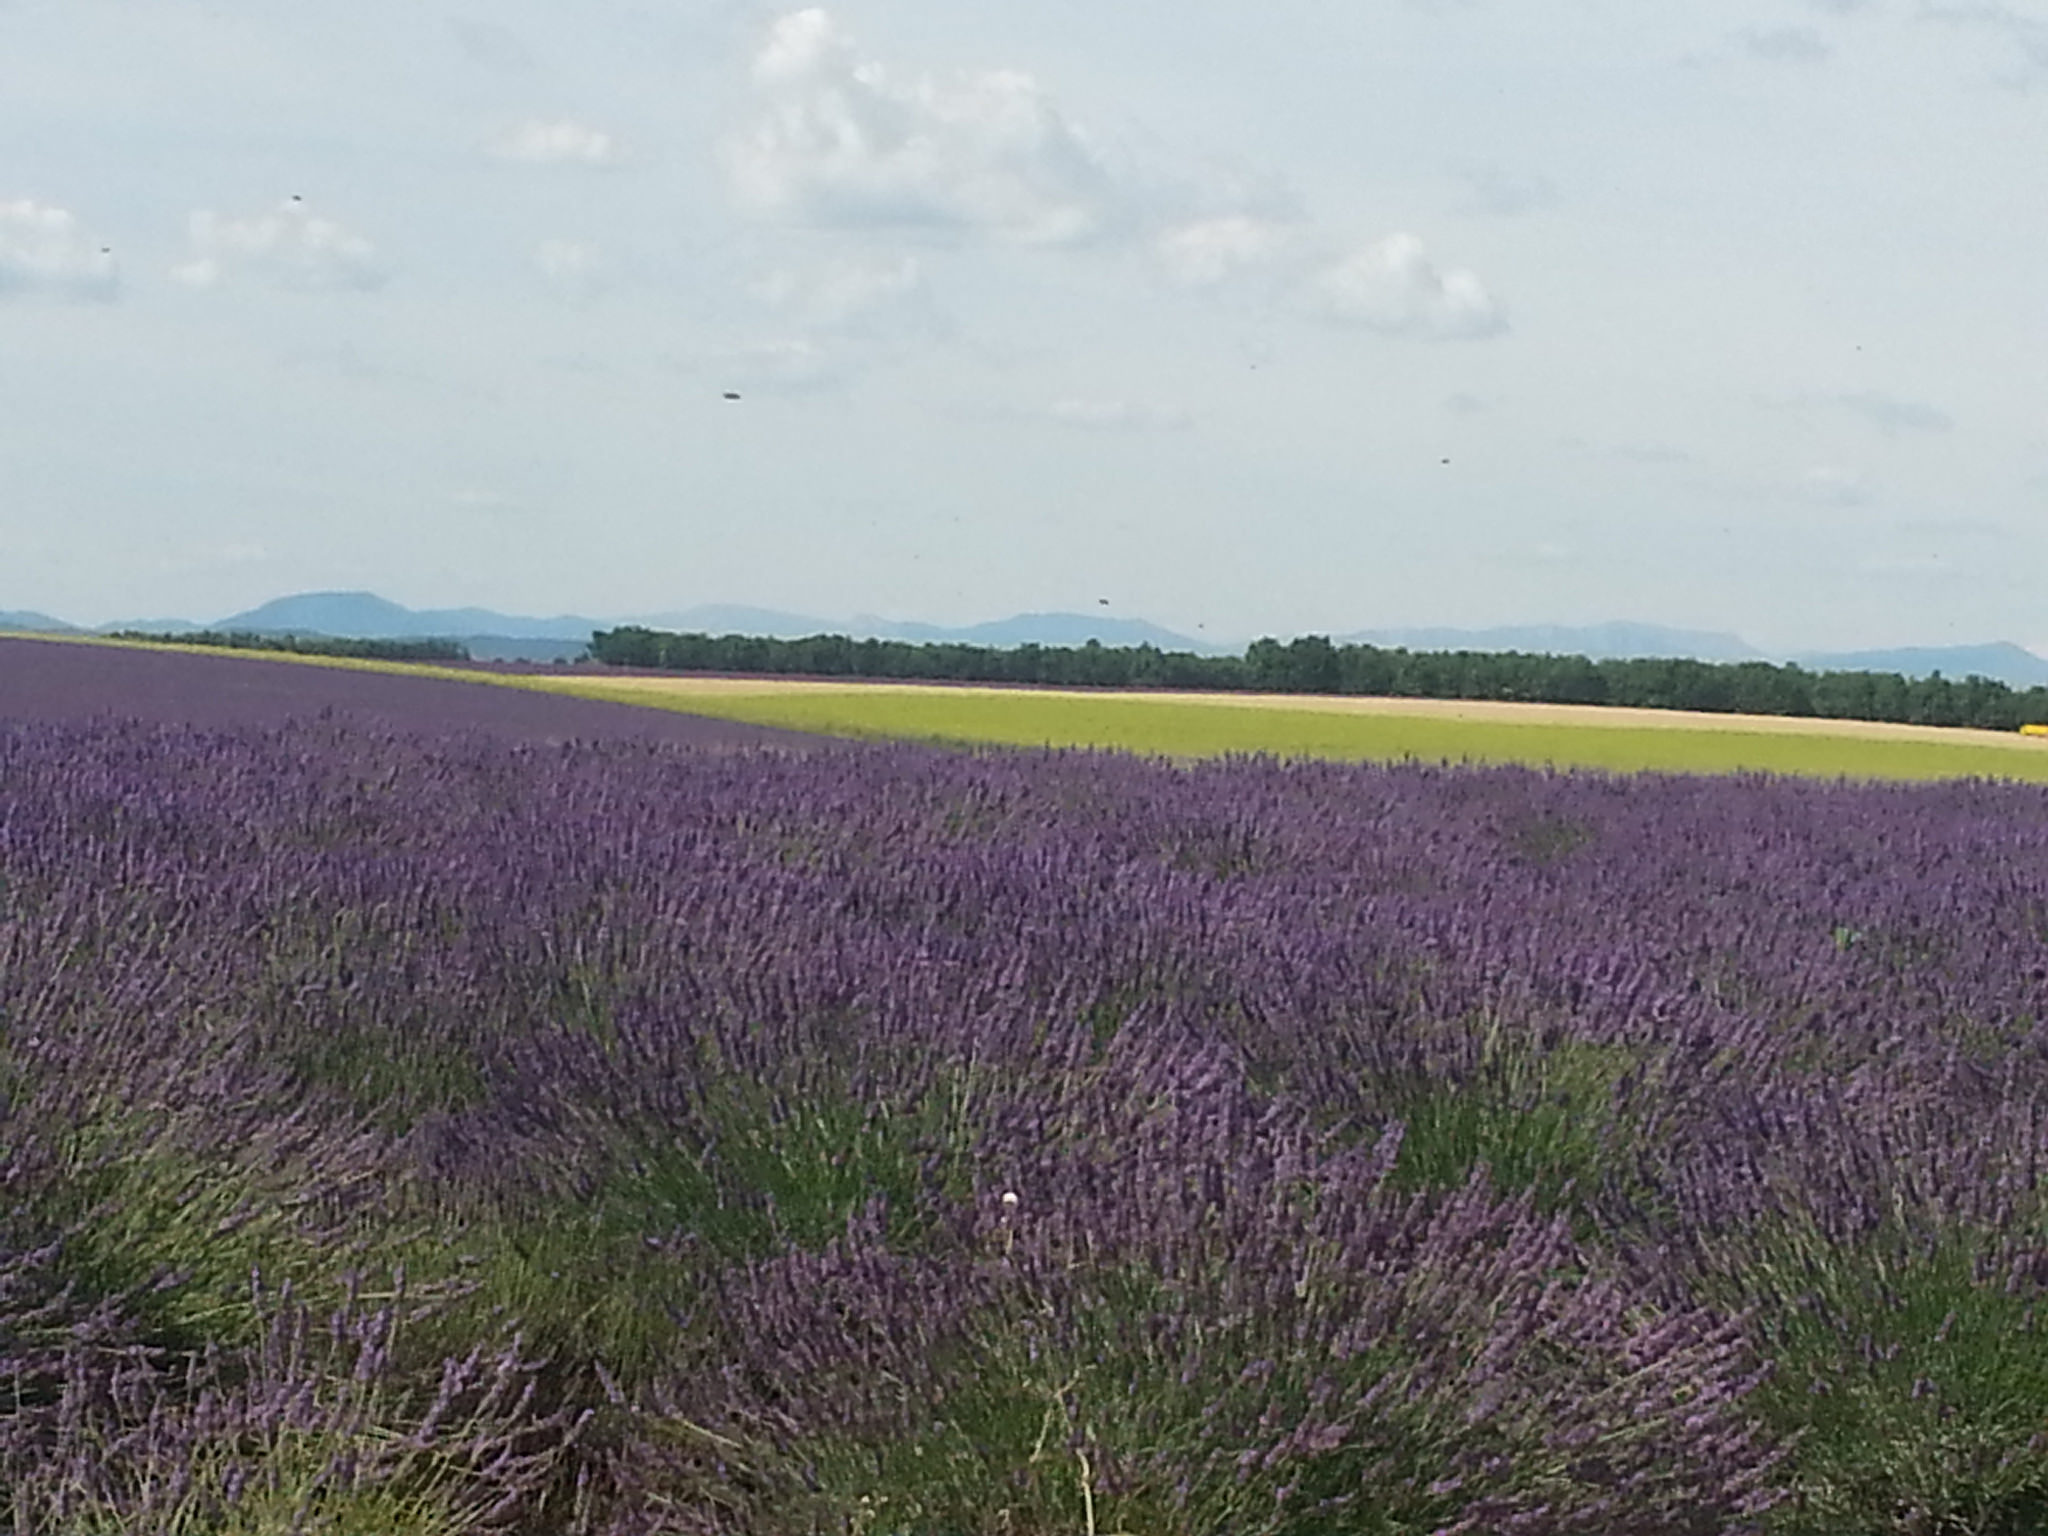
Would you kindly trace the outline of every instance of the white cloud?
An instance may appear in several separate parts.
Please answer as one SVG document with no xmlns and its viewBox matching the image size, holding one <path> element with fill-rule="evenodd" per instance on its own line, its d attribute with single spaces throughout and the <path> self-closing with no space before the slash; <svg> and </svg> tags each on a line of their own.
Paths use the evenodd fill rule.
<svg viewBox="0 0 2048 1536">
<path fill-rule="evenodd" d="M 194 211 L 188 224 L 192 259 L 174 269 L 173 277 L 190 286 L 209 289 L 239 273 L 281 287 L 307 291 L 367 291 L 383 285 L 387 275 L 371 242 L 335 221 L 313 214 L 302 199 L 296 196 L 271 212 L 230 219 L 206 210 Z"/>
<path fill-rule="evenodd" d="M 1268 264 L 1283 250 L 1288 232 L 1275 223 L 1241 214 L 1193 221 L 1167 229 L 1155 241 L 1155 251 L 1168 276 L 1178 283 L 1193 287 L 1213 286 L 1241 272 Z"/>
<path fill-rule="evenodd" d="M 0 202 L 0 298 L 12 293 L 40 293 L 78 299 L 112 299 L 118 291 L 118 274 L 112 252 L 91 236 L 71 211 L 24 199 Z"/>
<path fill-rule="evenodd" d="M 922 291 L 923 271 L 916 258 L 903 256 L 890 258 L 835 260 L 804 268 L 779 268 L 753 285 L 755 295 L 772 307 L 816 325 L 839 326 L 902 303 Z"/>
<path fill-rule="evenodd" d="M 1503 310 L 1474 273 L 1464 269 L 1441 270 L 1432 262 L 1422 240 L 1404 231 L 1362 248 L 1323 269 L 1311 282 L 1315 304 L 1327 316 L 1386 334 L 1442 339 L 1477 338 L 1498 334 L 1508 329 Z"/>
<path fill-rule="evenodd" d="M 1661 466 L 1691 463 L 1694 456 L 1685 450 L 1664 443 L 1619 443 L 1608 450 L 1609 456 L 1620 461 L 1644 465 Z"/>
<path fill-rule="evenodd" d="M 1558 189 L 1546 176 L 1536 172 L 1520 172 L 1491 163 L 1468 163 L 1455 168 L 1454 173 L 1469 191 L 1468 205 L 1472 211 L 1495 217 L 1514 217 L 1554 208 L 1560 200 Z"/>
<path fill-rule="evenodd" d="M 669 367 L 715 391 L 733 390 L 745 397 L 757 392 L 770 395 L 791 395 L 827 392 L 845 383 L 853 368 L 849 361 L 814 338 L 801 335 L 786 335 L 684 355 L 672 355 L 666 360 Z"/>
<path fill-rule="evenodd" d="M 1770 62 L 1798 64 L 1815 64 L 1825 61 L 1833 51 L 1815 29 L 1803 25 L 1770 29 L 1752 30 L 1743 34 L 1740 40 L 1744 51 L 1753 58 Z"/>
<path fill-rule="evenodd" d="M 1100 431 L 1181 430 L 1191 425 L 1191 419 L 1184 410 L 1127 400 L 1062 399 L 1049 406 L 1046 413 L 1052 420 L 1062 425 Z"/>
<path fill-rule="evenodd" d="M 515 33 L 498 23 L 451 16 L 446 23 L 459 50 L 474 63 L 486 68 L 508 73 L 532 70 L 535 61 L 531 52 Z"/>
<path fill-rule="evenodd" d="M 166 571 L 180 573 L 242 567 L 267 563 L 273 558 L 266 545 L 250 541 L 232 540 L 223 543 L 185 546 L 166 550 L 159 555 L 159 566 Z"/>
<path fill-rule="evenodd" d="M 552 288 L 565 297 L 579 299 L 590 297 L 602 285 L 600 270 L 601 252 L 595 244 L 568 240 L 547 240 L 535 248 L 535 265 Z"/>
<path fill-rule="evenodd" d="M 1937 408 L 1922 402 L 1901 399 L 1874 392 L 1844 393 L 1836 397 L 1838 403 L 1863 419 L 1887 437 L 1895 437 L 1905 432 L 1945 432 L 1954 428 L 1953 418 Z"/>
<path fill-rule="evenodd" d="M 1821 505 L 1842 508 L 1862 506 L 1872 501 L 1872 493 L 1863 476 L 1833 465 L 1819 465 L 1807 469 L 1797 482 L 1797 489 L 1802 498 Z"/>
<path fill-rule="evenodd" d="M 492 152 L 500 158 L 534 165 L 575 165 L 603 167 L 618 164 L 623 156 L 614 135 L 586 124 L 568 120 L 529 120 L 494 142 Z"/>
<path fill-rule="evenodd" d="M 2030 70 L 2048 70 L 2048 18 L 2027 14 L 2000 0 L 1958 0 L 1954 3 L 1943 3 L 1939 0 L 1922 0 L 1918 15 L 1921 19 L 1955 26 L 1981 28 L 2006 39 L 2017 51 Z M 2024 77 L 2012 83 L 2027 84 Z"/>
<path fill-rule="evenodd" d="M 735 191 L 745 206 L 764 217 L 820 226 L 894 226 L 982 234 L 1023 243 L 1070 244 L 1101 235 L 1120 220 L 1120 193 L 1097 151 L 1030 75 L 1010 69 L 897 79 L 878 63 L 860 58 L 825 9 L 811 8 L 784 16 L 774 24 L 752 67 L 763 108 L 751 127 L 728 146 L 727 163 Z"/>
<path fill-rule="evenodd" d="M 528 509 L 503 492 L 487 487 L 470 486 L 456 490 L 449 498 L 451 504 L 460 511 L 483 521 L 500 526 L 516 523 L 528 516 Z"/>
</svg>

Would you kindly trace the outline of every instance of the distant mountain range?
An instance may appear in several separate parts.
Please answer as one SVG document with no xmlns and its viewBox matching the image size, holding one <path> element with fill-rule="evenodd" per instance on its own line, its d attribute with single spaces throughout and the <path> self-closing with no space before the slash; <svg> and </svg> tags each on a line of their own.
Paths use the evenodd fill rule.
<svg viewBox="0 0 2048 1536">
<path fill-rule="evenodd" d="M 1772 657 L 1731 633 L 1685 630 L 1638 623 L 1619 622 L 1585 627 L 1532 626 L 1479 629 L 1424 628 L 1364 630 L 1333 639 L 1432 651 L 1514 651 L 1617 659 L 1669 657 L 1715 662 L 1767 661 L 1796 663 L 1810 671 L 1871 671 L 1923 678 L 1937 671 L 1951 680 L 1980 675 L 2021 688 L 2048 685 L 2048 660 L 2010 642 L 1942 647 L 1909 647 L 1848 652 L 1804 652 Z"/>
<path fill-rule="evenodd" d="M 368 592 L 321 592 L 284 597 L 218 621 L 211 629 L 312 634 L 351 639 L 415 639 L 490 635 L 588 642 L 593 629 L 607 626 L 577 615 L 527 619 L 481 608 L 413 610 Z"/>
<path fill-rule="evenodd" d="M 0 629 L 37 633 L 79 633 L 79 628 L 36 611 L 0 611 Z"/>
<path fill-rule="evenodd" d="M 706 605 L 680 610 L 601 620 L 572 614 L 535 619 L 478 608 L 413 610 L 368 592 L 323 592 L 292 595 L 204 624 L 181 619 L 126 621 L 83 629 L 35 612 L 0 612 L 0 627 L 43 632 L 108 633 L 125 629 L 173 636 L 202 630 L 311 635 L 356 639 L 459 639 L 479 658 L 547 660 L 577 655 L 594 631 L 630 624 L 674 632 L 733 633 L 788 639 L 828 633 L 926 643 L 948 642 L 1006 648 L 1029 643 L 1060 646 L 1081 645 L 1092 639 L 1108 646 L 1156 645 L 1160 649 L 1211 652 L 1227 650 L 1141 620 L 1068 613 L 1033 613 L 960 628 L 892 621 L 865 615 L 846 621 L 736 605 Z"/>
<path fill-rule="evenodd" d="M 1994 679 L 2021 688 L 2048 686 L 2048 660 L 2016 644 L 2000 642 L 1981 645 L 1907 648 L 1853 652 L 1807 654 L 1791 658 L 1810 670 L 1895 672 L 1908 677 L 1924 677 L 1938 670 L 1945 678 L 1960 679 L 1974 675 Z"/>
<path fill-rule="evenodd" d="M 1110 647 L 1150 644 L 1162 649 L 1222 655 L 1238 648 L 1188 637 L 1148 622 L 1103 614 L 1029 613 L 960 628 L 860 616 L 843 621 L 746 606 L 712 605 L 605 620 L 569 614 L 537 619 L 478 608 L 414 610 L 367 592 L 323 592 L 292 595 L 205 624 L 179 619 L 125 621 L 86 629 L 35 611 L 0 611 L 0 629 L 50 633 L 106 633 L 125 629 L 173 636 L 205 629 L 368 639 L 448 638 L 462 641 L 479 660 L 574 660 L 595 630 L 634 624 L 667 631 L 796 638 L 825 633 L 929 643 L 962 643 L 1002 648 L 1028 644 L 1075 646 L 1092 639 Z M 1989 677 L 2019 688 L 2048 685 L 2048 660 L 2012 643 L 1769 656 L 1732 633 L 1690 630 L 1639 623 L 1617 622 L 1588 626 L 1366 629 L 1332 637 L 1339 641 L 1420 650 L 1517 651 L 1607 658 L 1669 657 L 1721 662 L 1788 659 L 1812 670 L 1896 672 L 1908 676 Z"/>
</svg>

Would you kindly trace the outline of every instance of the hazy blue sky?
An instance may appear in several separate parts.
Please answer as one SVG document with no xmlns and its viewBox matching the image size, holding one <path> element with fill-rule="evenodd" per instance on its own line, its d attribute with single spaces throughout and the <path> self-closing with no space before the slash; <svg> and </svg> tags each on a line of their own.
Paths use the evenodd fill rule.
<svg viewBox="0 0 2048 1536">
<path fill-rule="evenodd" d="M 1681 7 L 1622 0 L 1180 0 L 1175 4 L 857 0 L 810 10 L 719 0 L 283 5 L 242 0 L 0 0 L 0 602 L 90 622 L 163 613 L 209 619 L 291 590 L 365 586 L 409 604 L 612 615 L 717 601 L 950 622 L 1096 604 L 1216 638 L 1381 626 L 1635 619 L 1730 630 L 1775 647 L 2048 638 L 2048 7 L 1980 0 L 1749 0 Z"/>
</svg>

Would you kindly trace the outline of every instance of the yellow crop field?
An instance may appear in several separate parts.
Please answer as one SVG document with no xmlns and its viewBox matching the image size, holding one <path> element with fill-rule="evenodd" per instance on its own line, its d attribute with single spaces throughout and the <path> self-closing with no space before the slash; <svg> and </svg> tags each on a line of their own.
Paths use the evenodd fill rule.
<svg viewBox="0 0 2048 1536">
<path fill-rule="evenodd" d="M 1979 776 L 2048 782 L 2048 741 L 2019 734 L 1891 724 L 1574 706 L 1287 695 L 1179 694 L 711 677 L 579 674 L 511 679 L 525 685 L 845 737 L 909 739 L 961 744 L 1112 748 L 1185 759 L 1248 752 L 1348 760 L 1422 760 L 1674 772 L 1770 772 L 1809 776 L 1921 780 Z"/>
</svg>

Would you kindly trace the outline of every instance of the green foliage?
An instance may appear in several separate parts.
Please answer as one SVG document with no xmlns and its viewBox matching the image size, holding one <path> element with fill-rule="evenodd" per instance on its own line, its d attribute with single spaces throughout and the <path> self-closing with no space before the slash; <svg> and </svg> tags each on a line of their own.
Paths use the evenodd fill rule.
<svg viewBox="0 0 2048 1536">
<path fill-rule="evenodd" d="M 197 631 L 170 636 L 138 631 L 117 631 L 108 638 L 125 642 L 282 653 L 305 656 L 402 662 L 468 662 L 471 658 L 467 647 L 454 639 L 364 639 L 247 631 Z"/>
<path fill-rule="evenodd" d="M 814 1250 L 843 1235 L 850 1221 L 874 1201 L 883 1202 L 893 1243 L 915 1247 L 937 1193 L 925 1164 L 935 1154 L 951 1161 L 941 1180 L 963 1193 L 968 1147 L 946 1142 L 945 1107 L 938 1103 L 916 1104 L 900 1112 L 842 1097 L 784 1098 L 736 1075 L 722 1080 L 697 1125 L 684 1135 L 650 1136 L 620 1150 L 594 1201 L 608 1223 L 651 1237 L 687 1234 L 692 1242 L 725 1259 L 756 1258 L 793 1247 Z"/>
<path fill-rule="evenodd" d="M 323 1033 L 301 1035 L 284 1058 L 296 1076 L 312 1088 L 330 1091 L 366 1124 L 401 1135 L 427 1113 L 457 1109 L 482 1099 L 485 1081 L 473 1054 L 458 1042 L 434 1038 L 423 1031 L 395 1028 L 378 1021 L 345 1021 Z"/>
<path fill-rule="evenodd" d="M 480 1332 L 514 1321 L 531 1349 L 551 1362 L 547 1377 L 553 1397 L 602 1401 L 596 1368 L 631 1386 L 641 1384 L 660 1364 L 673 1360 L 686 1335 L 685 1320 L 700 1298 L 703 1276 L 682 1251 L 620 1223 L 614 1210 L 592 1210 L 565 1199 L 534 1203 L 519 1211 L 483 1211 L 422 1225 L 378 1249 L 387 1262 L 401 1263 L 409 1274 L 455 1293 L 451 1302 L 414 1329 L 413 1348 L 423 1363 L 466 1351 Z"/>
<path fill-rule="evenodd" d="M 1597 1190 L 1606 1172 L 1627 1168 L 1634 1130 L 1617 1108 L 1617 1088 L 1644 1065 L 1644 1053 L 1623 1046 L 1566 1040 L 1545 1046 L 1531 1037 L 1490 1027 L 1483 1033 L 1476 1070 L 1464 1078 L 1436 1077 L 1408 1084 L 1386 1084 L 1389 1113 L 1402 1119 L 1406 1130 L 1393 1177 L 1399 1187 L 1445 1190 L 1465 1185 L 1475 1168 L 1484 1166 L 1492 1185 L 1508 1193 L 1532 1192 L 1544 1211 L 1564 1208 L 1572 1191 Z"/>
<path fill-rule="evenodd" d="M 1594 840 L 1592 828 L 1564 818 L 1539 816 L 1521 820 L 1508 829 L 1505 840 L 1511 851 L 1531 863 L 1546 866 L 1561 863 Z"/>
<path fill-rule="evenodd" d="M 1852 1241 L 1832 1240 L 1797 1214 L 1718 1243 L 1715 1267 L 1726 1302 L 1755 1309 L 1754 1329 L 1774 1362 L 1774 1374 L 1752 1401 L 1774 1429 L 1795 1444 L 1792 1478 L 1798 1497 L 1780 1512 L 1772 1528 L 1789 1536 L 1835 1536 L 1839 1533 L 1916 1532 L 1928 1536 L 2033 1536 L 2048 1525 L 2048 1341 L 2033 1284 L 2009 1284 L 1984 1236 L 1954 1228 L 1912 1233 L 1894 1220 Z"/>
<path fill-rule="evenodd" d="M 991 1310 L 943 1354 L 932 1399 L 904 1403 L 903 1425 L 881 1438 L 805 1446 L 815 1497 L 794 1501 L 838 1528 L 901 1536 L 1077 1536 L 1084 1532 L 1180 1536 L 1421 1536 L 1444 1525 L 1456 1503 L 1429 1486 L 1449 1453 L 1450 1425 L 1431 1423 L 1435 1405 L 1386 1391 L 1369 1439 L 1291 1455 L 1273 1466 L 1240 1466 L 1234 1449 L 1249 1434 L 1310 1411 L 1312 1395 L 1403 1381 L 1412 1364 L 1395 1341 L 1339 1361 L 1290 1359 L 1261 1317 L 1220 1305 L 1220 1276 L 1166 1282 L 1147 1271 L 1091 1272 L 1064 1301 L 1060 1330 L 1027 1303 Z M 1163 1310 L 1191 1310 L 1201 1317 L 1193 1352 L 1168 1345 L 1145 1326 Z M 1316 1511 L 1317 1502 L 1374 1488 L 1371 1502 L 1349 1499 L 1340 1515 Z"/>
<path fill-rule="evenodd" d="M 456 1536 L 486 1528 L 452 1510 L 444 1494 L 379 1487 L 333 1491 L 331 1467 L 352 1454 L 351 1438 L 332 1434 L 279 1435 L 278 1442 L 257 1452 L 257 1471 L 230 1504 L 219 1501 L 220 1468 L 199 1481 L 190 1498 L 157 1517 L 150 1536 Z M 72 1510 L 66 1524 L 67 1536 L 135 1536 L 135 1523 L 124 1510 Z"/>
<path fill-rule="evenodd" d="M 436 1235 L 393 1254 L 414 1274 L 459 1281 L 474 1290 L 450 1315 L 455 1327 L 487 1315 L 516 1317 L 537 1348 L 634 1383 L 675 1354 L 704 1288 L 722 1267 L 794 1249 L 818 1250 L 846 1234 L 849 1224 L 878 1204 L 887 1240 L 900 1251 L 917 1252 L 939 1236 L 928 1224 L 968 1196 L 978 1105 L 971 1073 L 949 1075 L 914 1100 L 892 1107 L 827 1089 L 783 1095 L 737 1072 L 717 1076 L 684 1125 L 609 1125 L 587 1191 L 519 1204 L 517 1209 L 443 1213 L 432 1226 Z"/>
<path fill-rule="evenodd" d="M 61 1262 L 65 1275 L 88 1297 L 125 1296 L 164 1344 L 192 1349 L 206 1342 L 252 1344 L 263 1323 L 250 1294 L 251 1275 L 312 1285 L 335 1246 L 333 1229 L 321 1226 L 316 1200 L 309 1200 L 304 1159 L 286 1137 L 264 1136 L 231 1148 L 192 1145 L 173 1117 L 141 1112 L 80 1127 L 65 1152 L 62 1175 L 52 1187 L 37 1192 L 29 1207 L 38 1225 L 66 1236 Z"/>
<path fill-rule="evenodd" d="M 410 1323 L 431 1310 L 395 1275 L 388 1288 L 373 1294 L 350 1282 L 335 1313 L 316 1319 L 288 1290 L 269 1294 L 252 1282 L 248 1302 L 263 1324 L 261 1349 L 233 1358 L 210 1352 L 187 1363 L 182 1395 L 158 1402 L 157 1436 L 120 1435 L 104 1404 L 74 1398 L 72 1431 L 90 1444 L 98 1475 L 68 1486 L 0 1489 L 0 1519 L 36 1522 L 57 1512 L 64 1532 L 124 1532 L 143 1528 L 176 1536 L 450 1536 L 505 1528 L 502 1511 L 546 1482 L 579 1431 L 550 1445 L 547 1437 L 566 1428 L 561 1416 L 539 1423 L 526 1415 L 526 1367 L 503 1329 L 484 1328 L 475 1337 L 494 1343 L 440 1363 L 438 1392 L 388 1368 Z M 280 1413 L 280 1388 L 289 1392 L 289 1408 Z"/>
</svg>

